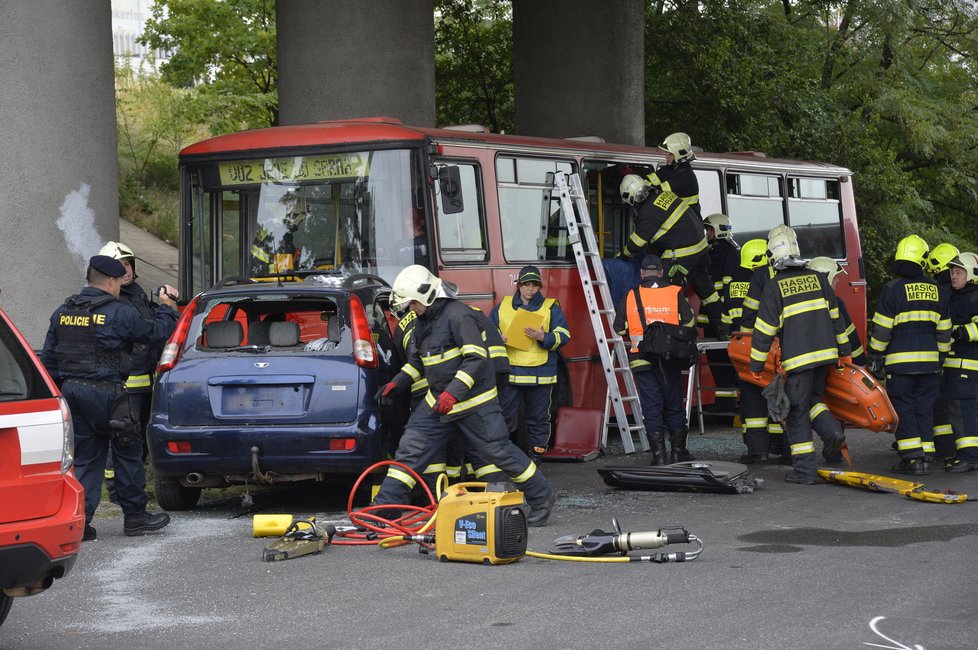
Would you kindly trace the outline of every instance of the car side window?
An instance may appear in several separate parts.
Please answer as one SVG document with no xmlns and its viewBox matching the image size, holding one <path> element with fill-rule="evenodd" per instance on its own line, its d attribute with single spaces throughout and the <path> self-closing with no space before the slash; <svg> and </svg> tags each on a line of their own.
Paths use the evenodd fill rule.
<svg viewBox="0 0 978 650">
<path fill-rule="evenodd" d="M 41 397 L 40 395 L 34 395 L 34 388 L 40 380 L 36 376 L 36 370 L 16 337 L 0 321 L 0 402 L 16 401 Z"/>
</svg>

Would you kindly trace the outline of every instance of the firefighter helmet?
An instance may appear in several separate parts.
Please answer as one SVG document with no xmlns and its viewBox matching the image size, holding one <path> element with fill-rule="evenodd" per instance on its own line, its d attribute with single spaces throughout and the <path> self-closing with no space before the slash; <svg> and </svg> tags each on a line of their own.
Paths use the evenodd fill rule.
<svg viewBox="0 0 978 650">
<path fill-rule="evenodd" d="M 948 269 L 948 263 L 956 256 L 960 253 L 959 249 L 950 243 L 941 243 L 934 248 L 929 254 L 927 259 L 929 272 L 935 275 Z"/>
<path fill-rule="evenodd" d="M 895 260 L 911 262 L 919 265 L 926 269 L 929 247 L 926 241 L 922 238 L 916 235 L 910 235 L 900 240 L 897 246 L 895 254 Z"/>
<path fill-rule="evenodd" d="M 102 255 L 110 257 L 117 260 L 127 259 L 135 275 L 135 255 L 131 248 L 121 242 L 109 241 L 99 250 L 98 255 Z"/>
<path fill-rule="evenodd" d="M 978 254 L 966 251 L 960 253 L 948 262 L 948 266 L 955 266 L 964 269 L 966 273 L 966 283 L 973 284 L 978 284 Z"/>
<path fill-rule="evenodd" d="M 746 242 L 741 249 L 741 259 L 740 266 L 751 270 L 767 264 L 767 242 L 763 239 L 753 239 Z"/>
<path fill-rule="evenodd" d="M 639 176 L 634 174 L 628 174 L 623 179 L 620 185 L 620 192 L 622 200 L 627 204 L 633 205 L 643 202 L 648 195 L 652 185 Z"/>
<path fill-rule="evenodd" d="M 682 162 L 694 159 L 690 136 L 680 131 L 667 136 L 659 147 L 659 149 L 672 154 L 676 162 Z"/>
<path fill-rule="evenodd" d="M 705 226 L 713 228 L 716 239 L 730 239 L 732 235 L 732 227 L 729 218 L 725 215 L 721 213 L 716 213 L 706 216 L 703 221 Z"/>
<path fill-rule="evenodd" d="M 772 229 L 768 236 L 767 245 L 768 256 L 772 263 L 791 257 L 800 257 L 800 249 L 795 231 L 790 227 L 782 224 Z"/>
<path fill-rule="evenodd" d="M 812 259 L 807 263 L 807 268 L 818 272 L 825 273 L 828 277 L 830 285 L 838 275 L 842 273 L 846 273 L 845 269 L 835 260 L 829 257 L 821 256 Z"/>
<path fill-rule="evenodd" d="M 411 301 L 417 301 L 426 306 L 430 306 L 434 301 L 437 293 L 442 283 L 441 279 L 435 276 L 426 268 L 420 265 L 410 265 L 402 270 L 396 277 L 392 287 L 391 304 L 397 311 L 405 311 L 409 305 Z"/>
</svg>

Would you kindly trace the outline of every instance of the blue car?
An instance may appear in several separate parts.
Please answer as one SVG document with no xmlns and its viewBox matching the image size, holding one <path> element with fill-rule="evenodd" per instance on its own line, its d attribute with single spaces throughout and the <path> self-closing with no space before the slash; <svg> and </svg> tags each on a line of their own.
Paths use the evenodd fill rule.
<svg viewBox="0 0 978 650">
<path fill-rule="evenodd" d="M 196 296 L 186 308 L 161 357 L 147 435 L 158 503 L 166 510 L 187 510 L 198 504 L 202 488 L 353 477 L 394 451 L 407 409 L 392 405 L 385 414 L 376 403 L 373 395 L 394 375 L 389 304 L 390 288 L 380 277 L 360 274 L 344 278 L 325 275 L 286 278 L 270 281 L 230 280 Z"/>
</svg>

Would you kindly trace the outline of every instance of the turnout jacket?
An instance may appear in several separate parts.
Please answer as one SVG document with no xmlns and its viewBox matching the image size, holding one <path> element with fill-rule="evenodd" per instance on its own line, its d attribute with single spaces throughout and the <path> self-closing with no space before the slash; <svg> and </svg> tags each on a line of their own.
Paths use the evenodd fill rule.
<svg viewBox="0 0 978 650">
<path fill-rule="evenodd" d="M 623 336 L 628 335 L 630 344 L 628 355 L 630 368 L 636 372 L 652 369 L 653 363 L 639 355 L 637 347 L 642 338 L 646 324 L 658 320 L 690 328 L 695 328 L 695 316 L 691 307 L 680 287 L 671 284 L 664 278 L 650 276 L 641 280 L 638 289 L 641 295 L 643 307 L 646 313 L 643 318 L 639 313 L 633 290 L 629 292 L 616 308 L 616 317 L 613 324 L 615 332 Z"/>
<path fill-rule="evenodd" d="M 839 299 L 838 303 L 840 315 L 845 325 L 845 333 L 849 341 L 851 351 L 851 355 L 853 364 L 861 366 L 867 365 L 867 361 L 866 352 L 858 333 L 848 313 L 847 308 L 844 302 Z"/>
<path fill-rule="evenodd" d="M 459 400 L 445 418 L 449 420 L 463 417 L 476 408 L 496 400 L 497 394 L 495 374 L 484 339 L 485 334 L 475 310 L 455 299 L 437 298 L 417 320 L 409 340 L 407 361 L 393 380 L 402 388 L 425 376 L 428 381 L 428 389 L 423 401 L 430 408 L 436 403 L 438 395 L 446 390 Z"/>
<path fill-rule="evenodd" d="M 943 358 L 950 351 L 951 322 L 948 311 L 949 303 L 948 295 L 919 269 L 914 269 L 890 281 L 883 287 L 872 322 L 873 328 L 868 355 L 870 359 L 883 358 L 887 373 L 906 374 L 923 374 L 939 372 Z"/>
<path fill-rule="evenodd" d="M 707 246 L 702 220 L 689 203 L 673 192 L 669 191 L 654 196 L 650 196 L 638 206 L 634 230 L 625 245 L 622 253 L 627 257 L 634 257 L 640 254 L 647 245 L 651 245 L 652 251 L 660 255 L 664 260 L 690 256 L 706 250 Z"/>
<path fill-rule="evenodd" d="M 152 390 L 152 382 L 154 373 L 166 340 L 155 345 L 150 345 L 143 343 L 133 344 L 132 367 L 125 384 L 126 388 L 129 392 L 148 392 Z M 137 282 L 133 281 L 127 285 L 121 286 L 119 301 L 136 309 L 144 320 L 151 320 L 159 306 L 150 300 L 145 291 Z"/>
<path fill-rule="evenodd" d="M 740 251 L 727 239 L 718 239 L 709 247 L 710 275 L 714 283 L 714 289 L 723 296 L 725 286 L 731 282 L 735 273 L 740 269 Z"/>
<path fill-rule="evenodd" d="M 647 180 L 654 186 L 665 192 L 673 192 L 695 208 L 693 209 L 699 214 L 698 180 L 689 161 L 668 165 L 663 165 L 656 171 L 647 175 Z"/>
<path fill-rule="evenodd" d="M 723 309 L 720 320 L 729 327 L 731 332 L 740 331 L 744 320 L 744 305 L 750 291 L 755 270 L 739 266 L 733 271 L 730 282 L 723 288 Z M 756 314 L 756 310 L 752 310 L 750 314 L 751 325 L 753 323 L 753 319 Z"/>
<path fill-rule="evenodd" d="M 839 357 L 850 355 L 850 347 L 838 306 L 838 301 L 825 275 L 808 269 L 791 267 L 778 272 L 764 288 L 753 332 L 750 367 L 753 372 L 760 372 L 763 368 L 774 338 L 780 335 L 781 364 L 787 374 L 836 363 Z"/>
<path fill-rule="evenodd" d="M 969 284 L 960 290 L 953 292 L 950 299 L 950 315 L 952 322 L 952 331 L 953 339 L 950 352 L 944 362 L 944 368 L 974 372 L 978 372 L 978 285 Z"/>
<path fill-rule="evenodd" d="M 740 327 L 742 331 L 749 332 L 753 331 L 757 313 L 760 307 L 760 302 L 767 284 L 775 276 L 775 269 L 769 265 L 766 264 L 753 270 L 747 295 L 743 301 Z"/>
<path fill-rule="evenodd" d="M 491 310 L 489 318 L 501 342 L 501 332 L 507 330 L 518 309 L 524 309 L 531 312 L 541 312 L 544 318 L 541 328 L 545 331 L 543 341 L 536 341 L 529 351 L 525 351 L 506 348 L 510 365 L 509 383 L 517 385 L 534 385 L 553 384 L 557 383 L 558 357 L 558 350 L 570 340 L 569 326 L 557 300 L 545 298 L 539 291 L 528 303 L 524 303 L 518 291 L 515 296 L 505 299 Z"/>
</svg>

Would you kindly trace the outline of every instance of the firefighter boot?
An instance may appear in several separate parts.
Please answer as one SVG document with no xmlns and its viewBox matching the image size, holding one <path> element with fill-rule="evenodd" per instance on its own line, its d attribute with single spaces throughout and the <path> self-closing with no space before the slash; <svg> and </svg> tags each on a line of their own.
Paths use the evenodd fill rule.
<svg viewBox="0 0 978 650">
<path fill-rule="evenodd" d="M 662 466 L 666 464 L 667 452 L 666 453 L 665 432 L 656 432 L 648 433 L 648 437 L 653 455 L 652 466 Z"/>
<path fill-rule="evenodd" d="M 669 463 L 693 461 L 696 458 L 687 450 L 687 439 L 689 431 L 688 427 L 684 427 L 677 432 L 670 432 L 669 436 L 670 442 Z"/>
</svg>

